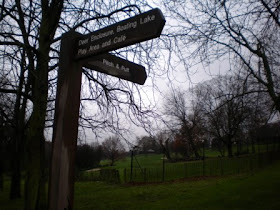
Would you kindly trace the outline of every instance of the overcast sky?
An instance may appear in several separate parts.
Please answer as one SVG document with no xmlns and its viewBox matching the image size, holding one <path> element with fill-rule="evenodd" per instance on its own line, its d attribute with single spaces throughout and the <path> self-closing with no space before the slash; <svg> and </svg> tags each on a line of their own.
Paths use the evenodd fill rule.
<svg viewBox="0 0 280 210">
<path fill-rule="evenodd" d="M 217 62 L 212 65 L 208 67 L 204 67 L 201 65 L 194 66 L 194 67 L 188 70 L 188 74 L 182 65 L 178 65 L 175 70 L 167 72 L 169 74 L 164 74 L 160 77 L 148 77 L 144 85 L 141 86 L 142 92 L 142 100 L 146 101 L 145 100 L 160 109 L 162 103 L 164 99 L 164 94 L 168 93 L 171 87 L 180 89 L 187 90 L 192 87 L 201 82 L 211 79 L 211 77 L 225 72 L 227 65 L 223 62 Z M 125 126 L 131 130 L 131 134 L 129 134 L 129 141 L 134 142 L 137 136 L 149 135 L 143 128 L 137 127 L 130 123 Z M 89 143 L 96 141 L 96 137 L 87 131 L 86 142 Z M 46 129 L 46 139 L 51 140 L 52 136 L 52 129 Z M 160 71 L 160 69 L 167 67 L 165 61 L 159 62 L 164 66 L 153 67 L 158 69 L 151 69 L 153 70 Z M 174 24 L 176 21 L 166 17 L 166 26 L 170 23 Z M 164 34 L 168 33 L 166 31 L 167 27 L 165 27 L 162 33 Z M 163 8 L 159 5 L 154 3 L 154 7 Z M 153 89 L 155 83 L 158 89 Z M 80 136 L 82 139 L 84 138 L 80 132 Z M 100 138 L 99 141 L 103 141 Z M 144 65 L 144 67 L 148 67 Z M 103 137 L 106 138 L 106 136 Z"/>
</svg>

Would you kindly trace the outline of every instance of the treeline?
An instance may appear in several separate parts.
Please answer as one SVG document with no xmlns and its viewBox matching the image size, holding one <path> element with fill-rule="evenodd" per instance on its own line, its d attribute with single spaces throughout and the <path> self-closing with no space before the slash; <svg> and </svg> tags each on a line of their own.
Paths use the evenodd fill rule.
<svg viewBox="0 0 280 210">
<path fill-rule="evenodd" d="M 75 166 L 78 171 L 90 169 L 95 168 L 100 166 L 100 161 L 105 159 L 110 161 L 107 163 L 110 165 L 114 165 L 117 160 L 126 156 L 125 148 L 123 144 L 117 136 L 112 136 L 107 138 L 100 144 L 96 142 L 89 144 L 81 144 L 77 145 L 76 160 Z M 1 158 L 0 171 L 1 178 L 3 174 L 12 175 L 11 170 L 12 172 L 12 154 L 10 150 L 12 149 L 9 141 L 2 141 L 1 148 L 1 156 L 4 158 Z M 51 165 L 52 142 L 46 141 L 45 144 L 45 154 L 46 168 L 49 169 Z M 28 163 L 26 159 L 23 159 L 21 166 L 20 171 L 24 171 Z"/>
<path fill-rule="evenodd" d="M 253 80 L 248 79 L 245 75 L 241 74 L 218 76 L 208 81 L 198 84 L 193 88 L 187 90 L 176 88 L 170 90 L 163 99 L 163 105 L 162 118 L 165 128 L 153 137 L 138 138 L 137 145 L 144 151 L 164 152 L 168 159 L 172 159 L 171 152 L 182 159 L 202 159 L 202 148 L 209 147 L 219 151 L 221 156 L 227 156 L 231 157 L 242 153 L 255 152 L 255 145 L 279 142 L 280 136 L 280 123 L 277 119 L 277 111 L 275 111 L 275 105 L 266 91 L 258 88 L 258 84 Z"/>
</svg>

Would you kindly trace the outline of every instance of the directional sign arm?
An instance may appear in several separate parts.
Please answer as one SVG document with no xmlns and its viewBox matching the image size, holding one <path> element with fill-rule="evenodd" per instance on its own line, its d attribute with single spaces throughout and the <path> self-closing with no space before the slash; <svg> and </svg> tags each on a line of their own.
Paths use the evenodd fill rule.
<svg viewBox="0 0 280 210">
<path fill-rule="evenodd" d="M 157 8 L 149 11 L 119 22 L 102 29 L 93 32 L 82 37 L 77 39 L 76 44 L 77 48 L 76 53 L 76 59 L 86 58 L 87 57 L 114 50 L 147 40 L 154 38 L 159 37 L 163 28 L 165 24 L 165 20 L 163 15 L 161 11 Z"/>
<path fill-rule="evenodd" d="M 142 85 L 144 84 L 147 77 L 146 70 L 145 72 L 145 67 L 142 66 L 121 58 L 113 55 L 109 53 L 104 53 L 104 54 L 93 56 L 89 58 L 82 60 L 82 65 L 87 68 L 103 73 L 123 79 L 129 81 Z"/>
</svg>

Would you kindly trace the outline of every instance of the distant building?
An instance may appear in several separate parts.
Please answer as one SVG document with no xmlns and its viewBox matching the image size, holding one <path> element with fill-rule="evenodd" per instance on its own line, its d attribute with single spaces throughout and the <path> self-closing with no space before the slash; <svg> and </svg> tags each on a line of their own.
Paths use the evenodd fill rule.
<svg viewBox="0 0 280 210">
<path fill-rule="evenodd" d="M 150 149 L 146 151 L 148 152 L 146 153 L 151 153 L 151 154 L 156 152 L 152 149 Z"/>
</svg>

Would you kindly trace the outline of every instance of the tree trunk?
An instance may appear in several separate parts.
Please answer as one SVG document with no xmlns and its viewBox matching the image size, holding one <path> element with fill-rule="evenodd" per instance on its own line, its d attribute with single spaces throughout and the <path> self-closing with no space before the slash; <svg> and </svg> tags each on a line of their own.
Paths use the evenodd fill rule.
<svg viewBox="0 0 280 210">
<path fill-rule="evenodd" d="M 46 102 L 47 100 L 46 93 L 42 95 L 41 100 L 34 102 L 33 107 L 34 105 L 33 111 L 30 122 L 27 138 L 27 165 L 26 172 L 25 195 L 25 210 L 42 209 L 46 209 L 46 195 L 45 188 L 44 155 L 45 149 L 44 145 L 45 143 L 43 134 L 45 121 L 46 107 Z"/>
<path fill-rule="evenodd" d="M 192 138 L 190 136 L 189 138 L 190 144 L 192 148 L 192 149 L 194 152 L 196 158 L 199 159 L 200 157 L 200 156 L 196 147 Z"/>
<path fill-rule="evenodd" d="M 21 197 L 21 163 L 22 157 L 21 148 L 24 132 L 24 117 L 26 116 L 20 114 L 23 107 L 25 112 L 25 106 L 23 103 L 21 109 L 21 100 L 22 96 L 21 93 L 23 89 L 24 78 L 25 66 L 24 68 L 25 56 L 25 51 L 22 52 L 21 70 L 19 79 L 19 83 L 17 91 L 15 107 L 14 108 L 13 125 L 12 142 L 12 146 L 11 151 L 12 149 L 11 166 L 12 176 L 10 190 L 10 199 L 16 199 Z M 23 119 L 19 118 L 23 117 Z"/>
<path fill-rule="evenodd" d="M 255 144 L 253 139 L 251 139 L 251 143 L 252 153 L 255 154 Z"/>
<path fill-rule="evenodd" d="M 169 144 L 169 139 L 168 139 L 164 142 L 164 146 L 163 144 L 161 144 L 163 151 L 163 152 L 168 160 L 171 161 L 172 159 L 170 154 L 169 147 L 168 142 Z"/>
<path fill-rule="evenodd" d="M 12 153 L 11 167 L 12 173 L 10 191 L 10 199 L 16 199 L 21 197 L 21 182 L 20 161 L 20 155 L 18 149 L 19 148 L 12 148 L 13 150 L 17 150 Z M 13 146 L 18 147 L 17 145 L 13 145 Z M 17 141 L 16 139 L 15 141 Z"/>
<path fill-rule="evenodd" d="M 57 0 L 50 3 L 50 4 L 46 2 L 42 3 L 42 17 L 39 32 L 39 47 L 37 51 L 37 60 L 36 71 L 32 72 L 34 75 L 34 81 L 32 87 L 33 107 L 33 111 L 29 122 L 29 126 L 27 132 L 27 140 L 26 144 L 27 158 L 26 181 L 25 186 L 25 210 L 29 210 L 38 209 L 43 210 L 47 208 L 45 183 L 46 185 L 45 168 L 45 148 L 44 131 L 46 111 L 47 107 L 48 89 L 48 85 L 49 57 L 50 47 L 58 25 L 63 5 L 64 0 Z"/>
<path fill-rule="evenodd" d="M 4 181 L 3 176 L 4 171 L 3 162 L 3 158 L 2 151 L 3 153 L 2 145 L 3 147 L 1 140 L 0 143 L 0 191 L 3 191 L 4 183 L 3 185 Z M 0 137 L 1 139 L 1 135 Z"/>
<path fill-rule="evenodd" d="M 233 157 L 232 148 L 232 143 L 231 139 L 228 139 L 227 144 L 228 153 L 228 157 Z"/>
<path fill-rule="evenodd" d="M 217 138 L 219 139 L 218 148 L 219 151 L 221 155 L 221 157 L 224 157 L 225 155 L 225 148 L 224 144 L 225 146 L 224 142 L 221 138 Z"/>
<path fill-rule="evenodd" d="M 189 141 L 191 148 L 193 151 L 197 160 L 198 158 L 199 160 L 200 156 L 198 152 L 197 148 L 194 142 L 193 135 L 193 128 L 192 128 L 188 130 L 186 134 L 187 137 Z"/>
<path fill-rule="evenodd" d="M 20 148 L 19 144 L 21 140 L 21 138 L 18 129 L 18 125 L 16 125 L 14 126 L 17 128 L 13 129 L 12 139 L 11 154 L 11 176 L 10 195 L 10 199 L 16 199 L 21 197 L 21 174 L 20 169 L 21 163 L 20 165 L 21 159 Z"/>
<path fill-rule="evenodd" d="M 3 182 L 4 182 L 3 178 L 3 174 L 2 165 L 0 165 L 0 191 L 3 191 L 3 186 L 4 188 Z M 0 164 L 1 164 L 1 163 L 0 162 Z"/>
<path fill-rule="evenodd" d="M 49 58 L 48 54 L 50 45 L 46 43 L 41 45 L 40 54 L 38 57 L 35 82 L 33 88 L 33 111 L 31 117 L 29 121 L 29 126 L 27 132 L 27 140 L 26 144 L 27 160 L 26 176 L 25 191 L 25 210 L 42 209 L 46 209 L 47 205 L 46 198 L 45 181 L 46 183 L 45 172 L 45 166 L 44 162 L 45 154 L 45 147 L 44 132 L 46 111 L 47 107 L 48 85 L 48 64 Z"/>
<path fill-rule="evenodd" d="M 110 166 L 113 166 L 115 162 L 115 157 L 111 156 L 111 159 L 110 157 L 111 161 Z"/>
</svg>

